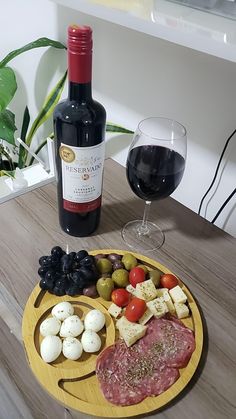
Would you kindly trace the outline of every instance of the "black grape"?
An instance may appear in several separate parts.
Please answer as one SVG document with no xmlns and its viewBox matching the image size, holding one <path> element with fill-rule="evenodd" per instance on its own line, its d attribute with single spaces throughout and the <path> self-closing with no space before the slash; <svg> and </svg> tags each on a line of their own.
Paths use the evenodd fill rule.
<svg viewBox="0 0 236 419">
<path fill-rule="evenodd" d="M 47 281 L 46 283 L 45 279 L 41 279 L 39 283 L 40 288 L 43 290 L 48 290 L 49 289 L 48 286 Z"/>
<path fill-rule="evenodd" d="M 88 252 L 85 250 L 80 250 L 80 251 L 76 253 L 75 260 L 75 261 L 79 262 L 87 256 L 88 256 Z"/>
<path fill-rule="evenodd" d="M 51 255 L 55 256 L 59 259 L 64 253 L 64 252 L 60 246 L 56 246 L 52 248 L 51 251 Z"/>
<path fill-rule="evenodd" d="M 80 261 L 80 265 L 83 266 L 91 266 L 95 264 L 95 258 L 93 256 L 89 255 L 87 256 Z"/>
</svg>

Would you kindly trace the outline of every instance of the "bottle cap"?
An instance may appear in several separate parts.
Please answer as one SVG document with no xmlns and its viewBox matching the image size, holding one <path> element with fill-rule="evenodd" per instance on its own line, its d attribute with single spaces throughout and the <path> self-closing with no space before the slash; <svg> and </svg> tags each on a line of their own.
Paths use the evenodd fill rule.
<svg viewBox="0 0 236 419">
<path fill-rule="evenodd" d="M 80 54 L 91 54 L 92 52 L 92 29 L 88 26 L 81 26 L 77 25 L 73 24 L 75 25 L 70 25 L 68 29 L 68 47 L 69 53 Z"/>
<path fill-rule="evenodd" d="M 68 71 L 69 81 L 76 83 L 87 83 L 91 82 L 92 70 L 92 29 L 88 26 L 70 25 L 68 29 Z"/>
</svg>

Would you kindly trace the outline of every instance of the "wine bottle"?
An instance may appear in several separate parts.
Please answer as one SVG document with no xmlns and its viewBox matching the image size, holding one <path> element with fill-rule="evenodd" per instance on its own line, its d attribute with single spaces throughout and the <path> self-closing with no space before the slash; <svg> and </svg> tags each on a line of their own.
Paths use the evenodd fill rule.
<svg viewBox="0 0 236 419">
<path fill-rule="evenodd" d="M 68 234 L 79 237 L 91 235 L 99 225 L 101 207 L 103 171 L 105 151 L 105 131 L 106 113 L 104 107 L 92 98 L 91 82 L 92 68 L 92 29 L 87 26 L 71 25 L 68 29 L 68 77 L 69 81 L 68 98 L 57 105 L 54 112 L 54 124 L 56 159 L 57 185 L 59 220 L 62 229 Z"/>
</svg>

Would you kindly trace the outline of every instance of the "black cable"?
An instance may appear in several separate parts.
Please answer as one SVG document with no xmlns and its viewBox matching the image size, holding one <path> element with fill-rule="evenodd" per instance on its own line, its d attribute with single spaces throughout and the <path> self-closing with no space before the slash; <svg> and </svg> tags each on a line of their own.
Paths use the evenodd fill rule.
<svg viewBox="0 0 236 419">
<path fill-rule="evenodd" d="M 204 200 L 207 195 L 211 189 L 216 179 L 219 169 L 220 165 L 227 147 L 231 138 L 235 135 L 236 131 L 236 128 L 229 137 L 226 142 L 220 157 L 215 173 L 212 181 L 209 188 L 208 189 L 201 200 L 198 211 L 198 215 L 200 215 L 200 213 L 202 206 Z M 226 204 L 228 202 L 227 200 Z"/>
<path fill-rule="evenodd" d="M 236 187 L 234 190 L 225 201 L 215 216 L 211 222 L 213 225 L 214 223 L 224 208 L 230 200 L 234 195 L 236 192 Z"/>
</svg>

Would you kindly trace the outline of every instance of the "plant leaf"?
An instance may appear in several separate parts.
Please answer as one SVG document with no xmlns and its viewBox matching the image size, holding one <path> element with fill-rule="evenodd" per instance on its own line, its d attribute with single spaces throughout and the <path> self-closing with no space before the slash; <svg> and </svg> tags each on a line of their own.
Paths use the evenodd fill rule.
<svg viewBox="0 0 236 419">
<path fill-rule="evenodd" d="M 0 138 L 6 141 L 11 144 L 15 145 L 14 137 L 14 133 L 17 129 L 15 125 L 15 116 L 10 110 L 6 109 L 0 113 Z"/>
<path fill-rule="evenodd" d="M 30 120 L 30 116 L 28 107 L 26 105 L 23 117 L 23 119 L 21 131 L 20 138 L 23 140 L 21 141 L 25 141 L 26 136 Z"/>
<path fill-rule="evenodd" d="M 20 137 L 25 143 L 25 140 L 27 132 L 29 126 L 30 118 L 29 110 L 27 106 L 26 106 L 23 117 L 23 119 Z M 26 151 L 22 145 L 19 146 L 19 151 L 18 166 L 21 170 L 22 167 L 24 167 L 24 163 L 27 154 Z"/>
<path fill-rule="evenodd" d="M 123 127 L 118 125 L 114 124 L 108 122 L 106 125 L 106 131 L 108 132 L 125 133 L 129 134 L 133 134 L 134 132 Z"/>
<path fill-rule="evenodd" d="M 13 162 L 11 157 L 7 150 L 3 147 L 2 151 L 1 149 L 1 154 L 6 157 L 7 160 L 9 164 L 11 170 L 12 169 L 13 171 L 14 167 Z"/>
<path fill-rule="evenodd" d="M 4 67 L 7 63 L 17 56 L 29 50 L 41 47 L 52 47 L 60 49 L 66 49 L 66 46 L 61 43 L 57 41 L 55 41 L 45 37 L 36 40 L 18 49 L 14 50 L 7 55 L 0 63 L 0 67 Z"/>
<path fill-rule="evenodd" d="M 7 176 L 13 178 L 15 178 L 15 170 L 12 171 L 0 170 L 0 177 L 3 176 Z"/>
<path fill-rule="evenodd" d="M 26 143 L 29 147 L 30 145 L 33 137 L 38 128 L 50 117 L 53 112 L 55 107 L 59 100 L 64 86 L 67 75 L 67 71 L 66 71 L 62 78 L 59 81 L 56 85 L 51 91 L 47 97 L 43 105 L 43 106 L 38 115 L 34 121 L 32 125 L 29 133 L 26 138 Z"/>
<path fill-rule="evenodd" d="M 33 152 L 37 155 L 41 150 L 47 143 L 47 139 L 46 139 L 42 141 L 38 147 L 38 148 Z M 29 166 L 33 164 L 34 158 L 34 156 L 31 156 L 31 158 L 29 162 Z M 52 132 L 47 138 L 55 139 L 54 138 L 54 132 Z"/>
<path fill-rule="evenodd" d="M 0 112 L 6 108 L 9 103 L 12 99 L 16 91 L 17 87 L 16 79 L 15 76 L 14 72 L 11 68 L 7 67 L 3 68 L 0 68 Z"/>
</svg>

